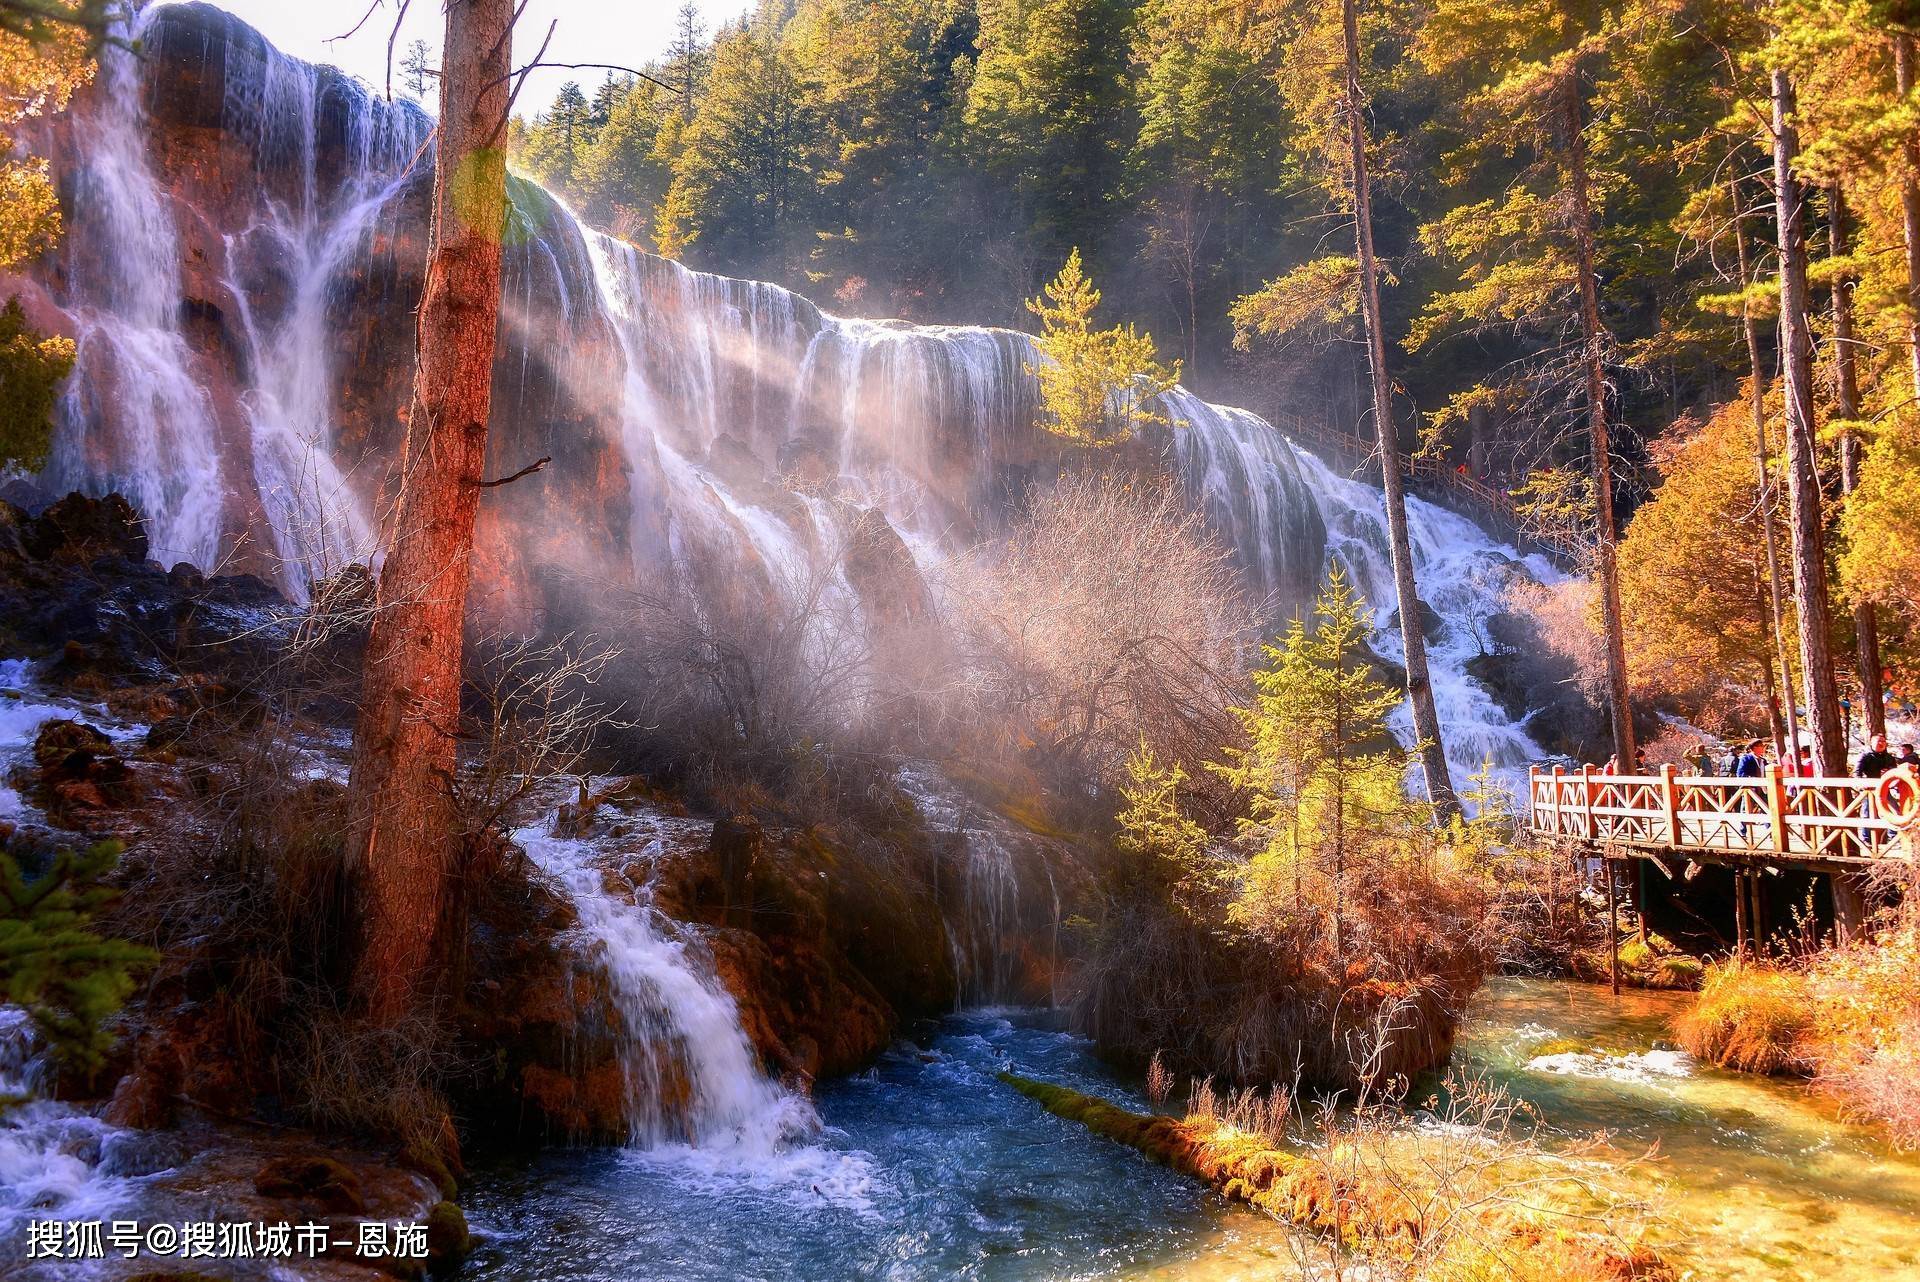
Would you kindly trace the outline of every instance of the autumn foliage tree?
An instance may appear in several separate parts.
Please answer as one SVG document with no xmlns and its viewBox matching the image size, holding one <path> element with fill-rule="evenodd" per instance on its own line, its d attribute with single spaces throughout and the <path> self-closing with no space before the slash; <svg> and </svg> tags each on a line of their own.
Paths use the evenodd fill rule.
<svg viewBox="0 0 1920 1282">
<path fill-rule="evenodd" d="M 52 3 L 2 14 L 0 22 L 0 274 L 51 248 L 60 235 L 63 220 L 45 157 L 19 154 L 14 132 L 23 121 L 63 109 L 72 93 L 92 77 L 94 38 L 86 21 L 98 5 Z M 39 333 L 30 324 L 16 297 L 0 306 L 0 470 L 18 468 L 32 473 L 45 464 L 50 446 L 56 391 L 73 366 L 76 350 L 71 339 Z"/>
<path fill-rule="evenodd" d="M 1157 405 L 1160 397 L 1178 383 L 1180 368 L 1178 360 L 1170 368 L 1159 364 L 1153 339 L 1128 322 L 1101 331 L 1093 323 L 1102 295 L 1084 271 L 1077 248 L 1039 297 L 1027 301 L 1027 309 L 1041 321 L 1036 344 L 1042 359 L 1027 369 L 1039 382 L 1040 422 L 1048 431 L 1080 446 L 1106 447 L 1132 438 L 1143 427 L 1170 421 Z"/>
</svg>

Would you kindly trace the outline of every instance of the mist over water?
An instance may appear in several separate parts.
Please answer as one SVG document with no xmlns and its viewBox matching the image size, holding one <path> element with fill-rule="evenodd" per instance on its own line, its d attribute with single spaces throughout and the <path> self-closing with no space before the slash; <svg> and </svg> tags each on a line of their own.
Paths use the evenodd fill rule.
<svg viewBox="0 0 1920 1282">
<path fill-rule="evenodd" d="M 167 83 L 144 84 L 145 65 L 110 47 L 99 85 L 73 120 L 71 270 L 53 291 L 79 337 L 80 361 L 61 404 L 48 489 L 122 490 L 147 514 L 156 558 L 219 568 L 238 551 L 262 548 L 282 589 L 302 600 L 315 580 L 374 555 L 378 495 L 387 463 L 366 440 L 370 361 L 404 373 L 411 353 L 381 348 L 367 310 L 411 307 L 396 262 L 423 249 L 419 198 L 430 180 L 429 121 L 416 109 L 234 35 L 218 54 L 221 199 L 161 173 L 159 127 L 149 112 Z M 838 553 L 857 529 L 883 518 L 930 586 L 952 558 L 970 554 L 1003 534 L 1033 487 L 1045 487 L 1058 469 L 1057 453 L 1036 425 L 1032 338 L 1007 329 L 917 325 L 825 313 L 801 296 L 765 283 L 699 273 L 584 227 L 544 191 L 514 179 L 502 305 L 495 427 L 559 457 L 583 405 L 611 426 L 612 463 L 575 456 L 543 477 L 552 504 L 590 545 L 608 544 L 635 583 L 665 580 L 703 604 L 733 595 L 817 594 L 829 614 L 866 608 Z M 608 891 L 591 843 L 532 827 L 515 835 L 579 907 L 586 946 L 599 951 L 625 1023 L 632 1138 L 641 1150 L 681 1153 L 687 1170 L 762 1178 L 776 1156 L 827 1152 L 807 1141 L 819 1126 L 811 1104 L 761 1071 L 730 999 L 697 949 L 649 905 Z M 1182 387 L 1164 397 L 1172 469 L 1184 493 L 1231 548 L 1255 597 L 1296 609 L 1335 559 L 1350 571 L 1377 614 L 1376 648 L 1399 658 L 1381 495 L 1298 448 L 1257 414 L 1207 402 Z M 1550 575 L 1471 521 L 1420 501 L 1409 502 L 1417 571 L 1437 622 L 1430 638 L 1433 680 L 1456 783 L 1485 762 L 1515 772 L 1543 754 L 1466 670 L 1512 578 Z M 1013 978 L 1005 937 L 1018 903 L 1039 894 L 1046 863 L 1016 860 L 1009 838 L 941 778 L 910 766 L 901 777 L 935 830 L 958 840 L 964 863 L 947 928 L 967 1001 L 1004 1001 Z M 856 1190 L 859 1171 L 837 1157 L 824 1168 L 791 1156 L 809 1182 Z M 622 512 L 589 507 L 590 469 L 617 475 Z M 146 10 L 134 35 L 186 20 L 170 5 Z"/>
</svg>

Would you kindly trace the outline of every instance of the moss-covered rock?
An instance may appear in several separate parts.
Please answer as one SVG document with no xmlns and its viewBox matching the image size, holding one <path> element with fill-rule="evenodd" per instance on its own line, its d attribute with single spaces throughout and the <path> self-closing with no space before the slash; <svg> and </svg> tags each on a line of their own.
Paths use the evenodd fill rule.
<svg viewBox="0 0 1920 1282">
<path fill-rule="evenodd" d="M 455 1271 L 471 1250 L 472 1241 L 463 1212 L 457 1204 L 449 1200 L 441 1200 L 429 1209 L 426 1220 L 429 1271 L 437 1276 Z"/>
</svg>

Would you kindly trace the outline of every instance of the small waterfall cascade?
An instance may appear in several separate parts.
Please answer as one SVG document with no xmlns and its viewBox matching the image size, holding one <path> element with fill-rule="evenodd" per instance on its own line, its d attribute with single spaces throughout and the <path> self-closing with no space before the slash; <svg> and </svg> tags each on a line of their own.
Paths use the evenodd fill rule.
<svg viewBox="0 0 1920 1282">
<path fill-rule="evenodd" d="M 1041 934 L 1031 906 L 1041 892 L 1032 882 L 1043 876 L 1056 954 L 1060 903 L 1051 865 L 1042 851 L 1027 849 L 1035 843 L 1007 820 L 975 803 L 930 763 L 914 762 L 901 768 L 895 779 L 935 836 L 954 843 L 947 853 L 957 870 L 957 881 L 941 895 L 949 943 L 962 1006 L 992 1005 L 1033 999 L 1034 994 L 1022 990 L 1021 946 Z"/>
<path fill-rule="evenodd" d="M 48 1098 L 48 1060 L 26 1009 L 0 1004 L 0 1098 L 19 1101 L 0 1111 L 0 1243 L 0 1273 L 9 1252 L 24 1249 L 26 1219 L 99 1219 L 115 1210 L 131 1193 L 130 1181 L 113 1173 L 112 1149 L 127 1133 L 66 1102 Z M 31 666 L 23 660 L 0 660 L 0 822 L 36 821 L 39 816 L 17 790 L 3 781 L 18 762 L 27 757 L 41 727 L 51 719 L 81 717 L 120 740 L 144 735 L 146 726 L 116 724 L 83 704 L 39 698 Z"/>
<path fill-rule="evenodd" d="M 1545 750 L 1495 702 L 1488 690 L 1468 674 L 1467 663 L 1492 644 L 1483 627 L 1488 616 L 1503 609 L 1506 590 L 1515 580 L 1557 581 L 1562 575 L 1541 555 L 1523 556 L 1466 518 L 1410 495 L 1407 501 L 1410 540 L 1420 592 L 1440 623 L 1427 636 L 1430 673 L 1450 771 L 1456 789 L 1465 789 L 1469 776 L 1491 764 L 1494 778 L 1518 789 L 1529 765 L 1547 756 Z M 1403 663 L 1384 497 L 1378 489 L 1343 475 L 1305 449 L 1297 451 L 1327 532 L 1327 557 L 1343 565 L 1375 613 L 1374 646 L 1384 658 Z M 1403 702 L 1391 715 L 1390 723 L 1404 742 L 1414 741 L 1410 707 Z"/>
<path fill-rule="evenodd" d="M 46 1098 L 42 1078 L 43 1053 L 26 1012 L 18 1007 L 0 1007 L 0 1095 L 19 1100 L 0 1115 L 0 1229 L 10 1253 L 23 1247 L 28 1219 L 87 1220 L 109 1215 L 132 1194 L 130 1182 L 104 1170 L 103 1155 L 120 1132 L 94 1116 L 63 1102 Z"/>
<path fill-rule="evenodd" d="M 710 971 L 688 931 L 652 908 L 650 885 L 637 888 L 631 899 L 607 889 L 609 874 L 596 859 L 604 853 L 593 839 L 556 836 L 548 824 L 515 831 L 514 839 L 542 869 L 563 885 L 580 914 L 579 930 L 598 953 L 623 1023 L 621 1042 L 632 1143 L 650 1149 L 687 1147 L 748 1161 L 770 1157 L 790 1142 L 819 1129 L 811 1102 L 763 1074 L 742 1026 L 735 1000 Z M 658 855 L 665 829 L 651 839 L 650 853 Z"/>
</svg>

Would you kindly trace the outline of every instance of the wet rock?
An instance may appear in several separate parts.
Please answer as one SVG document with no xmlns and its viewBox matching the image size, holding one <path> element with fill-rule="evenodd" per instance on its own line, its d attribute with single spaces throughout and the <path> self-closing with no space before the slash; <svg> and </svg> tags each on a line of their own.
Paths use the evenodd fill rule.
<svg viewBox="0 0 1920 1282">
<path fill-rule="evenodd" d="M 143 522 L 127 500 L 116 493 L 97 499 L 75 492 L 56 501 L 20 531 L 20 543 L 28 559 L 88 563 L 103 557 L 121 558 L 138 563 L 147 560 L 148 544 Z"/>
<path fill-rule="evenodd" d="M 737 913 L 751 914 L 754 907 L 754 874 L 764 843 L 764 835 L 758 821 L 749 816 L 737 816 L 715 822 L 708 845 L 718 872 L 722 909 L 730 919 Z"/>
<path fill-rule="evenodd" d="M 110 757 L 113 751 L 112 741 L 100 730 L 77 720 L 57 719 L 43 723 L 35 740 L 33 756 L 43 772 L 58 776 L 82 776 L 100 759 Z"/>
<path fill-rule="evenodd" d="M 450 1273 L 456 1269 L 472 1248 L 472 1241 L 464 1215 L 459 1206 L 451 1201 L 443 1200 L 429 1208 L 426 1218 L 429 1271 L 437 1275 Z"/>
<path fill-rule="evenodd" d="M 366 1205 L 358 1177 L 351 1168 L 336 1160 L 318 1155 L 291 1155 L 272 1159 L 262 1166 L 254 1179 L 254 1190 L 267 1198 L 308 1200 L 329 1211 L 352 1214 L 361 1213 Z"/>
<path fill-rule="evenodd" d="M 895 631 L 931 620 L 933 613 L 932 598 L 910 550 L 880 510 L 865 507 L 856 512 L 846 535 L 844 570 L 849 583 L 854 587 L 869 615 L 882 631 Z"/>
<path fill-rule="evenodd" d="M 102 1117 L 110 1125 L 139 1129 L 157 1129 L 169 1125 L 175 1117 L 174 1083 L 167 1080 L 150 1065 L 141 1065 L 121 1077 Z"/>
</svg>

